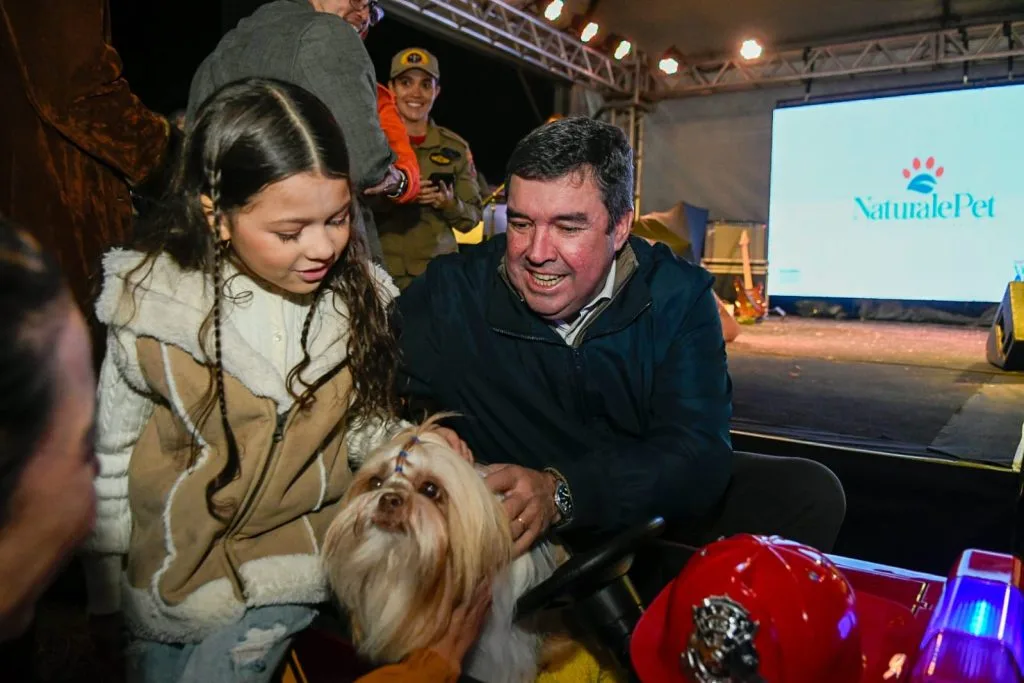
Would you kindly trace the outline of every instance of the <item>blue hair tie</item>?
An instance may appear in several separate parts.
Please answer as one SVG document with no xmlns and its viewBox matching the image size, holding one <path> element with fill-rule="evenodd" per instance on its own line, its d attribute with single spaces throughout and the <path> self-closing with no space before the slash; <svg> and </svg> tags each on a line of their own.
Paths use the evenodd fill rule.
<svg viewBox="0 0 1024 683">
<path fill-rule="evenodd" d="M 408 458 L 408 452 L 403 449 L 399 453 L 396 463 L 395 470 L 396 473 L 403 473 L 403 465 L 404 461 Z"/>
</svg>

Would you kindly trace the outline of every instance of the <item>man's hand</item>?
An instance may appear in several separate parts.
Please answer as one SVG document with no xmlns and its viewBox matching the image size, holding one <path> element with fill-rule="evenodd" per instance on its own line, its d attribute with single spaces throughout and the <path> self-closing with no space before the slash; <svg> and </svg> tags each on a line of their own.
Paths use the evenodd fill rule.
<svg viewBox="0 0 1024 683">
<path fill-rule="evenodd" d="M 514 552 L 515 557 L 525 553 L 550 526 L 557 521 L 558 512 L 554 502 L 556 479 L 552 474 L 509 464 L 500 464 L 489 467 L 485 481 L 491 491 L 503 496 L 503 504 L 508 515 L 513 539 L 515 543 Z"/>
<path fill-rule="evenodd" d="M 442 437 L 454 451 L 470 464 L 474 464 L 474 457 L 472 452 L 468 445 L 459 437 L 455 431 L 449 428 L 441 426 L 435 426 L 432 430 Z"/>
<path fill-rule="evenodd" d="M 428 180 L 422 182 L 420 192 L 417 198 L 417 202 L 422 205 L 430 206 L 439 210 L 444 210 L 455 205 L 454 189 L 443 182 L 436 184 Z"/>
<path fill-rule="evenodd" d="M 401 171 L 393 165 L 389 167 L 383 179 L 377 184 L 364 190 L 364 194 L 372 196 L 377 195 L 384 195 L 389 196 L 395 194 L 401 185 L 404 177 Z"/>
<path fill-rule="evenodd" d="M 461 664 L 468 651 L 478 638 L 484 621 L 489 612 L 492 600 L 492 594 L 489 582 L 483 582 L 476 590 L 469 600 L 456 606 L 447 629 L 440 639 L 430 647 L 453 665 L 457 670 L 461 670 Z"/>
</svg>

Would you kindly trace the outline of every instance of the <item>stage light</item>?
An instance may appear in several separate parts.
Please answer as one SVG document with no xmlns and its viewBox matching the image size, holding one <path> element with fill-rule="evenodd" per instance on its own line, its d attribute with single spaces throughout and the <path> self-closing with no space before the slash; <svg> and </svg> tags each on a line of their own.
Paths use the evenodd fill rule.
<svg viewBox="0 0 1024 683">
<path fill-rule="evenodd" d="M 599 31 L 599 25 L 593 21 L 586 15 L 575 15 L 570 23 L 570 32 L 577 36 L 584 43 L 591 43 L 597 35 Z"/>
<path fill-rule="evenodd" d="M 620 34 L 611 33 L 606 35 L 600 41 L 593 41 L 593 47 L 619 61 L 623 60 L 632 52 L 633 48 L 632 42 Z"/>
<path fill-rule="evenodd" d="M 748 39 L 742 42 L 740 50 L 740 54 L 744 59 L 749 60 L 759 59 L 763 52 L 763 48 L 759 42 L 755 39 Z"/>
<path fill-rule="evenodd" d="M 547 6 L 544 11 L 545 18 L 553 22 L 557 20 L 561 15 L 564 5 L 563 0 L 552 0 Z"/>
<path fill-rule="evenodd" d="M 674 47 L 667 50 L 661 57 L 658 63 L 658 69 L 665 74 L 671 76 L 675 75 L 679 70 L 684 61 L 681 53 Z"/>
</svg>

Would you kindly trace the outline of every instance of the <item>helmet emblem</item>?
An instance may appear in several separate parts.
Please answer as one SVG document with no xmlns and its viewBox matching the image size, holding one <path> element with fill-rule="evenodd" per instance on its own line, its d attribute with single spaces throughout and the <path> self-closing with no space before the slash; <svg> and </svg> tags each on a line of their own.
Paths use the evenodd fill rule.
<svg viewBox="0 0 1024 683">
<path fill-rule="evenodd" d="M 749 612 L 740 604 L 727 596 L 712 596 L 704 599 L 701 604 L 693 607 L 694 630 L 689 640 L 687 650 L 681 654 L 681 667 L 701 683 L 755 683 L 762 680 L 758 673 L 759 657 L 753 642 L 759 625 L 751 619 Z"/>
</svg>

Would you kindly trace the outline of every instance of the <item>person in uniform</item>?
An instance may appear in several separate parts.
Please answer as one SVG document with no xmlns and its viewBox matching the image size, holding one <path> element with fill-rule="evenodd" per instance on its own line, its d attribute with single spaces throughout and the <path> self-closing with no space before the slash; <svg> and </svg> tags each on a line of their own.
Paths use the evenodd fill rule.
<svg viewBox="0 0 1024 683">
<path fill-rule="evenodd" d="M 430 260 L 436 256 L 457 251 L 457 244 L 453 230 L 468 232 L 478 224 L 482 217 L 481 198 L 474 164 L 468 143 L 450 130 L 435 124 L 430 118 L 431 109 L 440 92 L 440 73 L 436 56 L 421 48 L 409 48 L 398 53 L 392 60 L 389 85 L 394 94 L 399 113 L 405 125 L 420 166 L 421 187 L 416 203 L 382 206 L 376 215 L 384 256 L 384 265 L 400 289 L 404 289 L 414 278 L 424 272 Z"/>
</svg>

